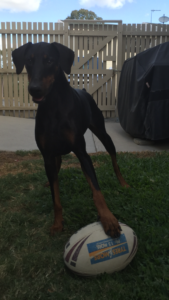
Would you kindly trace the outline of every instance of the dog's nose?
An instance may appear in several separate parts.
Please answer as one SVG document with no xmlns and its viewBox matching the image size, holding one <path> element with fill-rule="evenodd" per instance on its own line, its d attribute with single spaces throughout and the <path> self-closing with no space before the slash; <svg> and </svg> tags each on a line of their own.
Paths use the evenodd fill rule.
<svg viewBox="0 0 169 300">
<path fill-rule="evenodd" d="M 39 85 L 35 84 L 31 84 L 30 86 L 29 84 L 29 93 L 33 96 L 37 96 L 41 95 L 42 91 L 41 92 L 41 87 Z"/>
</svg>

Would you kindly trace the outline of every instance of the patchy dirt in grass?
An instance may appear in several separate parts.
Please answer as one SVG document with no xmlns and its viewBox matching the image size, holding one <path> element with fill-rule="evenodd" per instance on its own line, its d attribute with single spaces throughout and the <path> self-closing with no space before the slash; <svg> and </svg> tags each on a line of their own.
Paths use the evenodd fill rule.
<svg viewBox="0 0 169 300">
<path fill-rule="evenodd" d="M 13 175 L 17 174 L 21 172 L 28 173 L 26 174 L 34 172 L 34 166 L 32 163 L 32 161 L 42 158 L 39 152 L 35 151 L 28 153 L 25 156 L 16 154 L 18 153 L 12 152 L 7 152 L 3 151 L 1 152 L 0 153 L 0 177 L 4 176 L 8 174 L 12 174 Z"/>
<path fill-rule="evenodd" d="M 7 152 L 4 151 L 0 152 L 0 177 L 5 176 L 9 174 L 15 175 L 19 173 L 31 174 L 32 173 L 37 172 L 37 170 L 45 169 L 44 168 L 43 159 L 40 153 L 38 152 L 32 152 L 24 154 L 25 153 L 18 154 L 15 152 Z M 80 164 L 75 155 L 73 154 L 72 154 L 64 158 L 61 167 L 62 169 L 73 168 L 81 168 Z M 95 168 L 99 167 L 101 163 L 94 162 L 93 164 Z M 37 166 L 37 163 L 35 167 L 35 163 L 36 159 L 41 161 Z"/>
<path fill-rule="evenodd" d="M 68 164 L 62 163 L 61 167 L 62 169 L 73 168 L 81 168 L 81 167 L 80 163 L 76 162 L 78 163 L 66 163 Z M 100 163 L 94 162 L 93 165 L 96 169 L 98 167 L 102 164 Z"/>
<path fill-rule="evenodd" d="M 26 166 L 21 164 L 17 164 L 17 166 L 14 162 L 13 164 L 6 164 L 2 166 L 0 166 L 0 177 L 2 177 L 8 175 L 8 174 L 15 175 L 19 173 L 30 174 L 37 172 L 37 168 L 34 168 L 33 164 L 29 163 L 30 164 Z M 39 167 L 38 170 L 40 169 Z"/>
<path fill-rule="evenodd" d="M 37 159 L 38 157 L 38 160 L 41 156 L 39 152 L 37 151 L 33 151 L 29 153 L 28 154 L 23 156 L 24 155 L 19 155 L 15 152 L 12 152 L 0 151 L 0 166 L 6 163 L 15 163 L 27 160 Z"/>
<path fill-rule="evenodd" d="M 24 152 L 20 151 L 16 152 L 11 152 L 1 151 L 0 154 L 0 177 L 10 174 L 14 175 L 22 172 L 26 174 L 28 174 L 36 172 L 36 171 L 44 168 L 44 166 L 42 162 L 35 166 L 34 161 L 39 160 L 43 160 L 41 155 L 39 151 Z M 78 160 L 74 154 L 71 154 L 63 158 L 63 160 L 61 168 L 63 169 L 72 168 L 81 168 L 80 164 Z M 135 156 L 139 158 L 147 158 L 154 157 L 158 154 L 156 152 L 146 151 L 144 152 L 122 152 L 118 153 L 119 155 L 130 154 Z M 91 153 L 90 156 L 97 156 L 102 154 L 108 155 L 108 153 L 106 152 L 100 152 L 96 153 Z M 102 163 L 94 162 L 93 164 L 95 168 L 99 167 Z"/>
</svg>

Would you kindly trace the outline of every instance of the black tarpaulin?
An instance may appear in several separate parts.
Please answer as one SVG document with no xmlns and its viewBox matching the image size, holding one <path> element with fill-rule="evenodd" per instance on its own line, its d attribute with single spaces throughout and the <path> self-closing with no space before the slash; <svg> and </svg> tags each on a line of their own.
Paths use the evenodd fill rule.
<svg viewBox="0 0 169 300">
<path fill-rule="evenodd" d="M 118 111 L 120 124 L 125 131 L 134 137 L 156 140 L 169 138 L 169 42 L 167 42 L 147 50 L 138 54 L 134 57 L 125 61 L 122 70 L 119 84 L 118 97 Z"/>
</svg>

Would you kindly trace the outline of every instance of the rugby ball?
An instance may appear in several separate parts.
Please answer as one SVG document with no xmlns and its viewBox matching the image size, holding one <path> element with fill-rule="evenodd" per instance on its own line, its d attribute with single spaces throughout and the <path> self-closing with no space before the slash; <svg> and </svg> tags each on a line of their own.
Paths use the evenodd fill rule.
<svg viewBox="0 0 169 300">
<path fill-rule="evenodd" d="M 64 260 L 65 264 L 70 270 L 79 275 L 86 276 L 93 276 L 104 273 L 108 273 L 109 274 L 124 269 L 131 261 L 135 255 L 137 251 L 137 237 L 134 231 L 130 227 L 125 224 L 119 222 L 122 230 L 119 238 L 112 238 L 105 234 L 104 230 L 100 222 L 96 222 L 86 226 L 82 228 L 74 234 L 71 237 L 65 246 L 64 255 Z"/>
</svg>

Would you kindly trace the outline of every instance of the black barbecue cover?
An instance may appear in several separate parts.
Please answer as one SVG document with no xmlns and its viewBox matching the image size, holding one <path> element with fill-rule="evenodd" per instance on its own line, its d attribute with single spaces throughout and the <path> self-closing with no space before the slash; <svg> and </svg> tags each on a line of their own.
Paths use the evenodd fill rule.
<svg viewBox="0 0 169 300">
<path fill-rule="evenodd" d="M 144 51 L 129 59 L 124 62 L 119 83 L 118 98 L 118 111 L 120 124 L 124 130 L 132 136 L 146 139 L 157 140 L 169 138 L 169 42 L 167 42 Z"/>
</svg>

